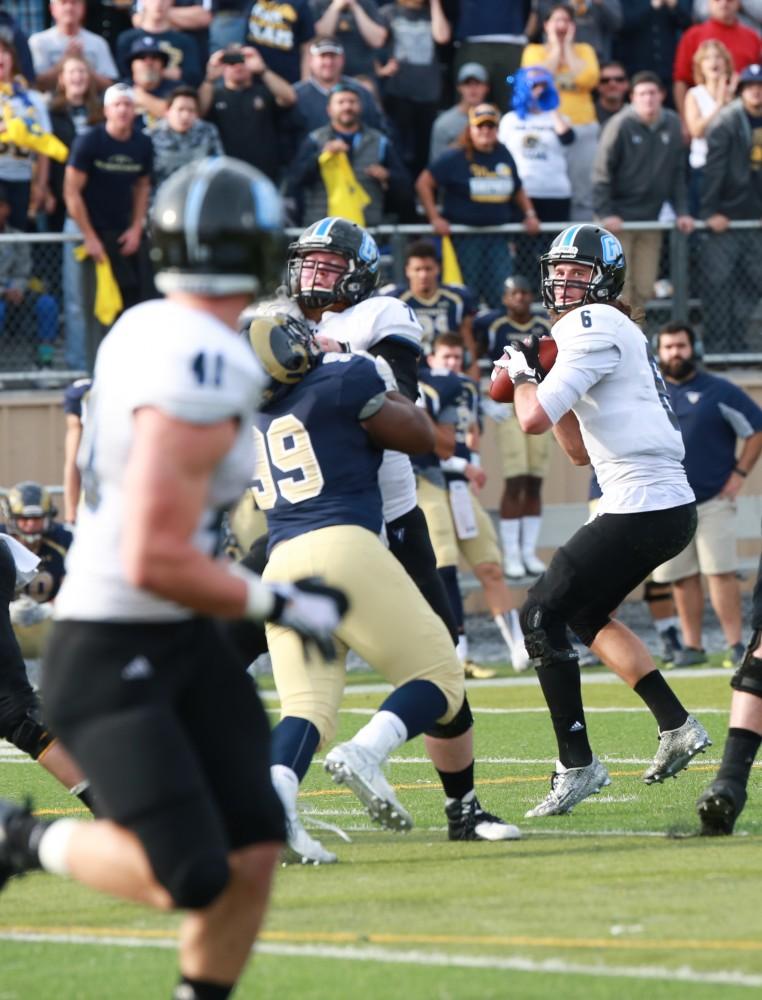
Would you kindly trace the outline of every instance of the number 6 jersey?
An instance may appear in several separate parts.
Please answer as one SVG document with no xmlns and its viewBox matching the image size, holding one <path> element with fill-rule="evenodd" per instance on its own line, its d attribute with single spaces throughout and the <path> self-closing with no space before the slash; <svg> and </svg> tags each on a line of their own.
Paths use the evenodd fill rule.
<svg viewBox="0 0 762 1000">
<path fill-rule="evenodd" d="M 143 407 L 153 407 L 174 418 L 194 425 L 209 425 L 233 418 L 240 423 L 235 443 L 213 472 L 205 508 L 195 531 L 193 544 L 208 555 L 216 551 L 221 513 L 239 497 L 248 484 L 255 457 L 251 429 L 265 377 L 251 349 L 233 331 L 212 316 L 168 300 L 153 300 L 132 308 L 121 317 L 100 346 L 78 460 L 82 476 L 83 495 L 79 510 L 76 537 L 67 557 L 67 575 L 56 602 L 57 619 L 166 621 L 191 617 L 194 612 L 131 585 L 122 572 L 122 530 L 131 512 L 125 508 L 123 480 L 134 438 L 133 413 Z"/>
<path fill-rule="evenodd" d="M 538 386 L 537 399 L 554 425 L 571 409 L 578 418 L 582 437 L 602 491 L 598 513 L 628 513 L 669 508 L 694 501 L 682 464 L 684 448 L 679 426 L 670 404 L 668 391 L 642 331 L 618 309 L 606 304 L 594 304 L 569 311 L 552 327 L 559 355 L 547 378 Z"/>
</svg>

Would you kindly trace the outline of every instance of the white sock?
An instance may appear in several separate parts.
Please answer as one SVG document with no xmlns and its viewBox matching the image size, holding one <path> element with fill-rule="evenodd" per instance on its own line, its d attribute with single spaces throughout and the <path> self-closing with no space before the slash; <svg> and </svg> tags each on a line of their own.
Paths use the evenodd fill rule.
<svg viewBox="0 0 762 1000">
<path fill-rule="evenodd" d="M 675 627 L 680 632 L 680 624 L 679 619 L 676 615 L 671 617 L 654 620 L 654 625 L 658 633 L 662 634 L 672 627 Z"/>
<path fill-rule="evenodd" d="M 520 560 L 520 536 L 522 519 L 516 518 L 500 520 L 500 535 L 503 552 L 506 558 Z"/>
<path fill-rule="evenodd" d="M 524 555 L 531 556 L 535 555 L 542 520 L 540 516 L 525 516 L 521 518 L 521 550 Z"/>
<path fill-rule="evenodd" d="M 506 618 L 503 614 L 494 615 L 494 620 L 511 655 L 513 652 L 514 640 L 511 628 Z"/>
<path fill-rule="evenodd" d="M 67 859 L 70 842 L 77 828 L 81 825 L 81 821 L 70 819 L 62 819 L 54 822 L 45 830 L 40 839 L 38 846 L 38 855 L 41 867 L 46 871 L 58 875 L 65 876 L 69 874 L 70 870 Z"/>
<path fill-rule="evenodd" d="M 407 728 L 401 718 L 391 711 L 380 710 L 371 719 L 352 739 L 352 743 L 358 744 L 370 752 L 379 762 L 387 758 L 389 754 L 407 741 L 408 737 Z"/>
<path fill-rule="evenodd" d="M 464 633 L 459 634 L 456 649 L 456 654 L 460 663 L 464 663 L 468 658 L 469 646 L 467 637 Z"/>
<path fill-rule="evenodd" d="M 285 765 L 277 764 L 271 766 L 271 780 L 274 788 L 287 814 L 295 813 L 299 786 L 299 779 L 295 772 Z"/>
</svg>

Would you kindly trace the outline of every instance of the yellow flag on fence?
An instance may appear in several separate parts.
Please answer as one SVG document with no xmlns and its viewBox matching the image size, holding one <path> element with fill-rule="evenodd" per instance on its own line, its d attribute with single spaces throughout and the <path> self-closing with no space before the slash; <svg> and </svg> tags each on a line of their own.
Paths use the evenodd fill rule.
<svg viewBox="0 0 762 1000">
<path fill-rule="evenodd" d="M 339 216 L 363 226 L 365 225 L 364 208 L 370 203 L 371 199 L 358 181 L 347 155 L 343 152 L 333 153 L 324 151 L 319 156 L 318 161 L 322 179 L 326 189 L 328 202 L 327 209 L 328 216 Z"/>
<path fill-rule="evenodd" d="M 96 278 L 96 293 L 93 314 L 103 326 L 110 326 L 123 309 L 123 301 L 120 289 L 116 280 L 108 257 L 104 256 L 103 261 L 95 262 Z M 89 255 L 84 245 L 80 245 L 74 249 L 75 258 L 80 262 L 84 261 Z"/>
<path fill-rule="evenodd" d="M 34 151 L 63 163 L 67 159 L 69 150 L 65 144 L 53 134 L 43 131 L 39 123 L 28 115 L 23 117 L 14 114 L 13 108 L 8 101 L 3 106 L 3 129 L 0 133 L 0 142 L 12 143 L 21 149 Z"/>
<path fill-rule="evenodd" d="M 462 274 L 456 253 L 450 236 L 443 236 L 441 240 L 442 252 L 442 280 L 444 284 L 464 285 Z"/>
</svg>

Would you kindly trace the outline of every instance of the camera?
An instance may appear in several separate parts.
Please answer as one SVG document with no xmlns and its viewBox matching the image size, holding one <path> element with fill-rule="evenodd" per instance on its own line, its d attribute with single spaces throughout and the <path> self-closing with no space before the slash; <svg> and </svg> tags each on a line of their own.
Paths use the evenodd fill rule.
<svg viewBox="0 0 762 1000">
<path fill-rule="evenodd" d="M 226 51 L 221 58 L 221 63 L 224 65 L 230 65 L 241 64 L 245 62 L 245 57 L 243 53 L 239 51 Z"/>
</svg>

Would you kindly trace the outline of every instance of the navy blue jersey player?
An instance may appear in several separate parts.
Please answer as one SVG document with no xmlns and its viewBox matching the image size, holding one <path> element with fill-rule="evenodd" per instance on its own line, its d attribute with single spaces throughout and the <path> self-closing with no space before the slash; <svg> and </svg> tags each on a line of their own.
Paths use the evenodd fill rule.
<svg viewBox="0 0 762 1000">
<path fill-rule="evenodd" d="M 351 605 L 334 636 L 341 663 L 351 647 L 396 687 L 369 722 L 351 740 L 330 750 L 325 764 L 335 781 L 349 785 L 377 823 L 392 829 L 407 829 L 413 823 L 379 768 L 393 750 L 414 736 L 463 719 L 470 729 L 470 712 L 465 719 L 463 678 L 447 628 L 433 612 L 411 578 L 380 539 L 383 519 L 378 473 L 384 447 L 418 454 L 432 449 L 434 439 L 428 418 L 401 394 L 387 391 L 374 362 L 365 357 L 334 353 L 320 356 L 308 329 L 298 321 L 280 316 L 255 319 L 249 334 L 254 350 L 273 378 L 271 395 L 257 417 L 256 434 L 259 454 L 254 490 L 257 503 L 267 514 L 272 549 L 264 577 L 292 579 L 317 574 L 346 593 Z M 289 846 L 295 859 L 316 864 L 334 862 L 336 857 L 306 833 L 296 811 L 297 790 L 316 750 L 333 740 L 345 681 L 342 668 L 313 656 L 308 661 L 300 643 L 294 643 L 286 630 L 267 627 L 267 636 L 281 707 L 281 719 L 273 733 L 273 782 L 286 808 Z M 516 829 L 498 821 L 501 840 Z"/>
</svg>

